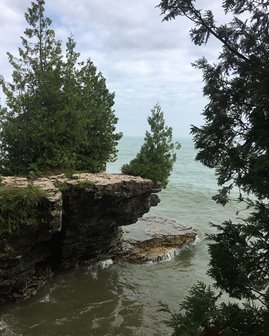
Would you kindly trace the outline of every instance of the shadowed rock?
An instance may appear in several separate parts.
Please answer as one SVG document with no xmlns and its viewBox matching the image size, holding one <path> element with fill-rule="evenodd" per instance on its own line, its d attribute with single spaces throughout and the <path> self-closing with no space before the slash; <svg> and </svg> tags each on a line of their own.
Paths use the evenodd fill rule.
<svg viewBox="0 0 269 336">
<path fill-rule="evenodd" d="M 157 196 L 151 196 L 160 191 L 160 187 L 150 180 L 118 174 L 85 174 L 74 174 L 71 178 L 61 175 L 37 179 L 31 182 L 25 178 L 11 177 L 2 177 L 0 181 L 1 196 L 4 200 L 12 189 L 36 186 L 45 192 L 36 203 L 30 204 L 31 211 L 26 211 L 24 215 L 23 226 L 14 226 L 10 218 L 16 219 L 15 213 L 21 209 L 17 208 L 13 211 L 9 211 L 8 207 L 0 206 L 0 303 L 27 298 L 35 293 L 57 270 L 71 267 L 84 260 L 101 259 L 112 251 L 119 242 L 121 237 L 121 226 L 133 223 L 159 201 Z M 17 219 L 20 224 L 20 218 Z"/>
</svg>

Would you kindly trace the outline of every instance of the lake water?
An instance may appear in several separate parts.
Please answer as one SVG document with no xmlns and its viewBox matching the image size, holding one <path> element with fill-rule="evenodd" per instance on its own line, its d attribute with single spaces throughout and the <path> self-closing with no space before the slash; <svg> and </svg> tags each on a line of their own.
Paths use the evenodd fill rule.
<svg viewBox="0 0 269 336">
<path fill-rule="evenodd" d="M 169 303 L 170 307 L 176 309 L 191 286 L 199 280 L 211 283 L 206 273 L 208 261 L 207 244 L 205 237 L 206 233 L 213 232 L 209 222 L 220 223 L 226 219 L 235 218 L 239 205 L 235 202 L 225 207 L 216 204 L 211 199 L 218 189 L 213 171 L 194 161 L 195 154 L 192 139 L 179 139 L 182 146 L 167 188 L 159 194 L 161 203 L 150 211 L 146 216 L 160 216 L 176 220 L 180 223 L 193 226 L 198 232 L 198 238 L 193 245 L 182 250 L 180 254 L 172 260 L 154 264 L 133 265 L 123 262 L 111 265 L 97 265 L 89 267 L 83 266 L 71 271 L 59 274 L 40 290 L 36 296 L 24 302 L 10 305 L 0 308 L 0 335 L 7 336 L 81 336 L 85 335 L 94 336 L 150 336 L 169 335 L 171 331 L 161 322 L 164 317 L 163 313 L 158 312 L 160 301 Z M 120 141 L 118 158 L 117 162 L 109 165 L 107 172 L 119 172 L 122 164 L 127 163 L 134 157 L 143 142 L 143 137 L 125 137 Z"/>
</svg>

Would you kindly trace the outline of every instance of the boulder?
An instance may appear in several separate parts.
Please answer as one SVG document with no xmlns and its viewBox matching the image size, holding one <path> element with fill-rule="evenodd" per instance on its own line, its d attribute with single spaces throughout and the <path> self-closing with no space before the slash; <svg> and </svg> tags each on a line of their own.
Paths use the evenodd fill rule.
<svg viewBox="0 0 269 336">
<path fill-rule="evenodd" d="M 138 220 L 136 224 L 131 225 L 127 227 L 122 227 L 123 233 L 121 247 L 116 257 L 130 262 L 138 263 L 147 262 L 157 262 L 169 259 L 178 254 L 181 248 L 194 241 L 196 237 L 197 233 L 191 226 L 182 225 L 173 220 L 159 217 L 146 217 Z"/>
</svg>

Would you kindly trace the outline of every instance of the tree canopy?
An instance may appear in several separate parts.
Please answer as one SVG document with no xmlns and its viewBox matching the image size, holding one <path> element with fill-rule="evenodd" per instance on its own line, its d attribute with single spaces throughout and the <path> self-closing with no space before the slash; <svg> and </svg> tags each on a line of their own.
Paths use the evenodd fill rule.
<svg viewBox="0 0 269 336">
<path fill-rule="evenodd" d="M 217 311 L 227 318 L 225 328 L 220 320 L 215 320 L 215 325 L 209 318 L 207 327 L 197 322 L 196 328 L 205 331 L 200 335 L 210 335 L 210 322 L 212 329 L 217 328 L 214 335 L 269 335 L 268 317 L 269 295 L 269 208 L 268 204 L 269 190 L 269 27 L 268 11 L 269 2 L 262 0 L 253 1 L 247 0 L 223 0 L 222 6 L 225 13 L 232 15 L 233 19 L 228 23 L 218 25 L 211 10 L 202 11 L 196 7 L 194 0 L 162 0 L 159 5 L 165 20 L 170 20 L 182 15 L 190 19 L 194 25 L 190 32 L 191 39 L 197 45 L 206 44 L 211 37 L 217 38 L 223 44 L 217 62 L 212 65 L 203 57 L 193 65 L 203 71 L 204 87 L 204 94 L 209 100 L 203 111 L 204 123 L 202 127 L 192 126 L 191 130 L 198 153 L 196 159 L 211 168 L 215 168 L 220 190 L 214 199 L 224 205 L 229 201 L 229 194 L 234 187 L 239 188 L 239 200 L 246 201 L 251 208 L 252 214 L 242 222 L 233 223 L 229 220 L 220 225 L 216 225 L 217 233 L 210 236 L 209 250 L 211 258 L 209 272 L 217 287 L 227 292 L 231 297 L 245 300 L 246 304 L 242 310 L 239 306 L 223 306 Z M 255 321 L 256 329 L 247 333 L 242 324 L 251 324 L 250 314 Z M 241 323 L 237 322 L 237 327 L 232 318 L 233 309 L 241 314 Z"/>
<path fill-rule="evenodd" d="M 168 179 L 172 171 L 173 165 L 176 160 L 176 150 L 180 148 L 179 143 L 173 143 L 172 138 L 172 128 L 165 125 L 164 115 L 158 102 L 151 111 L 151 114 L 148 118 L 148 122 L 150 127 L 150 131 L 147 131 L 144 139 L 144 143 L 136 157 L 127 164 L 122 166 L 122 172 L 130 175 L 139 176 L 161 182 L 163 187 L 167 187 Z"/>
<path fill-rule="evenodd" d="M 117 142 L 122 135 L 115 131 L 117 120 L 113 110 L 114 100 L 114 93 L 110 93 L 106 86 L 105 80 L 89 58 L 85 63 L 78 60 L 80 55 L 75 49 L 76 43 L 71 36 L 66 43 L 66 52 L 62 53 L 62 43 L 56 39 L 54 31 L 51 27 L 52 21 L 45 16 L 45 0 L 36 0 L 24 15 L 28 25 L 21 39 L 22 45 L 18 50 L 18 58 L 8 53 L 9 62 L 13 68 L 12 82 L 8 83 L 2 78 L 1 83 L 6 99 L 6 106 L 1 107 L 0 122 L 0 173 L 5 174 L 25 174 L 41 172 L 66 170 L 70 169 L 96 172 L 105 169 L 106 163 L 115 158 Z"/>
</svg>

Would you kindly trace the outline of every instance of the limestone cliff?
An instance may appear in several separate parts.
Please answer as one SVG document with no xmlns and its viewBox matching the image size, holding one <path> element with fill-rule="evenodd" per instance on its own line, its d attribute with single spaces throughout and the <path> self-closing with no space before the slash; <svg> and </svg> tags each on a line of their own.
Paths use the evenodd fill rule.
<svg viewBox="0 0 269 336">
<path fill-rule="evenodd" d="M 29 181 L 25 178 L 3 177 L 0 184 L 1 197 L 4 199 L 11 189 L 21 188 L 38 187 L 45 192 L 38 200 L 31 205 L 31 212 L 23 212 L 24 226 L 18 227 L 12 226 L 11 219 L 16 220 L 12 211 L 0 206 L 0 303 L 29 297 L 51 277 L 56 270 L 69 268 L 83 260 L 101 258 L 109 253 L 119 241 L 121 232 L 118 227 L 131 224 L 148 211 L 152 205 L 157 205 L 158 199 L 156 192 L 160 191 L 160 186 L 156 186 L 151 180 L 117 174 L 84 174 L 76 174 L 69 178 L 61 175 Z M 19 207 L 24 203 L 18 201 Z"/>
</svg>

